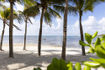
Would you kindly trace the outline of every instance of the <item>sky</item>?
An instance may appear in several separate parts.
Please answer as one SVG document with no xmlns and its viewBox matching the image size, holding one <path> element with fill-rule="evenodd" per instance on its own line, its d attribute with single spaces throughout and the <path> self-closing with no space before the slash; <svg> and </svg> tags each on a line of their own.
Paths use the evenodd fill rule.
<svg viewBox="0 0 105 70">
<path fill-rule="evenodd" d="M 92 34 L 96 32 L 97 30 L 99 34 L 105 34 L 105 3 L 101 3 L 98 5 L 96 5 L 93 12 L 89 12 L 89 11 L 84 13 L 82 19 L 83 31 L 84 33 L 88 33 Z M 62 14 L 62 18 L 54 18 L 52 24 L 51 22 L 51 26 L 47 25 L 44 21 L 43 28 L 43 35 L 46 36 L 44 35 L 50 36 L 54 35 L 61 36 L 63 35 L 63 16 Z M 70 36 L 80 36 L 79 25 L 79 16 L 77 15 L 68 15 L 68 20 L 67 35 Z M 33 24 L 28 23 L 28 26 L 27 35 L 35 35 L 35 36 L 39 34 L 40 17 L 41 16 L 38 16 L 34 18 L 31 18 L 31 20 Z M 19 31 L 14 28 L 13 33 L 15 35 L 24 35 L 25 28 L 25 24 L 24 22 L 20 24 L 16 21 L 13 22 L 22 30 L 20 31 Z M 16 4 L 16 7 L 13 8 L 16 9 L 23 10 L 24 8 L 23 6 Z M 5 33 L 5 35 L 9 35 L 9 30 L 8 26 L 6 26 Z M 0 21 L 0 34 L 2 31 L 2 21 Z M 7 3 L 6 5 L 8 5 Z"/>
</svg>

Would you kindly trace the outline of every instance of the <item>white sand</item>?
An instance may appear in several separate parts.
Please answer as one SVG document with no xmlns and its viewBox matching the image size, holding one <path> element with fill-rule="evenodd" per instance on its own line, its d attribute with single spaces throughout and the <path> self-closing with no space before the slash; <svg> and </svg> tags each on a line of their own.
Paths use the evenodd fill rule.
<svg viewBox="0 0 105 70">
<path fill-rule="evenodd" d="M 34 67 L 40 67 L 43 69 L 41 70 L 46 70 L 46 68 L 50 62 L 51 62 L 52 58 L 57 57 L 55 58 L 60 58 L 61 52 L 62 47 L 61 49 L 61 47 L 47 46 L 43 45 L 42 48 L 42 55 L 39 57 L 37 54 L 37 45 L 32 46 L 31 44 L 31 46 L 27 46 L 27 51 L 23 51 L 23 49 L 22 45 L 17 46 L 19 45 L 15 46 L 14 47 L 14 58 L 9 58 L 8 55 L 8 46 L 3 46 L 3 50 L 5 51 L 0 51 L 0 70 L 33 70 Z M 95 57 L 96 59 L 96 56 L 94 55 L 81 56 L 81 48 L 77 49 L 79 48 L 67 48 L 67 61 L 72 61 L 73 63 L 78 62 L 89 60 L 89 57 Z M 86 50 L 87 52 L 87 49 Z"/>
</svg>

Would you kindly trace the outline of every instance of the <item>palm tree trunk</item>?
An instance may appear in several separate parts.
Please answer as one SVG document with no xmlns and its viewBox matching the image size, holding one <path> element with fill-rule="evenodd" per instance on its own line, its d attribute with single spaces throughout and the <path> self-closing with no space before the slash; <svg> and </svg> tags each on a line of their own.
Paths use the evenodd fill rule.
<svg viewBox="0 0 105 70">
<path fill-rule="evenodd" d="M 79 19 L 80 27 L 80 32 L 81 40 L 84 41 L 83 29 L 81 21 L 82 21 L 82 10 L 79 15 Z M 85 56 L 86 55 L 85 52 L 85 48 L 86 47 L 82 46 L 82 55 Z"/>
<path fill-rule="evenodd" d="M 27 29 L 27 18 L 25 21 L 25 29 L 24 40 L 24 46 L 23 50 L 26 50 L 26 41 Z"/>
<path fill-rule="evenodd" d="M 12 57 L 13 59 L 13 2 L 14 4 L 13 0 L 10 0 L 10 8 L 11 10 L 10 19 L 9 32 L 9 57 Z"/>
<path fill-rule="evenodd" d="M 42 11 L 40 21 L 40 28 L 39 33 L 38 46 L 38 54 L 40 57 L 41 53 L 41 46 L 42 34 L 42 27 L 44 14 L 44 8 L 42 8 Z"/>
<path fill-rule="evenodd" d="M 3 40 L 5 28 L 5 20 L 3 20 L 3 28 L 1 37 L 0 46 L 0 50 L 3 51 L 2 48 Z"/>
<path fill-rule="evenodd" d="M 62 56 L 61 54 L 62 58 L 62 59 L 66 60 L 66 45 L 67 33 L 67 21 L 68 9 L 68 0 L 65 0 L 66 4 L 65 9 L 64 18 L 63 31 L 63 39 L 62 52 Z"/>
</svg>

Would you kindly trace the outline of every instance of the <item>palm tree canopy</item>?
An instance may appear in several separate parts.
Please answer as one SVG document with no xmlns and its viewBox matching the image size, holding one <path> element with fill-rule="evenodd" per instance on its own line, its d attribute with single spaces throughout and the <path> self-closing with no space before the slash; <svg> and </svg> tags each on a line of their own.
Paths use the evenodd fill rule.
<svg viewBox="0 0 105 70">
<path fill-rule="evenodd" d="M 0 12 L 0 18 L 1 20 L 5 20 L 8 21 L 10 18 L 10 8 L 7 8 L 1 11 Z M 18 19 L 17 20 L 20 21 L 18 18 L 18 15 L 14 10 L 13 15 L 14 19 Z M 20 29 L 19 29 L 14 23 L 13 26 L 18 30 L 22 30 Z M 6 22 L 6 23 L 8 26 L 9 24 Z"/>
<path fill-rule="evenodd" d="M 83 11 L 81 12 L 86 11 L 84 12 L 89 11 L 93 11 L 93 9 L 97 3 L 98 4 L 100 2 L 105 1 L 103 0 L 71 0 L 73 4 L 75 4 L 77 11 L 79 12 Z"/>
<path fill-rule="evenodd" d="M 36 6 L 32 6 L 28 8 L 23 11 L 23 14 L 28 17 L 34 17 L 39 14 L 40 11 L 38 7 Z"/>
<path fill-rule="evenodd" d="M 0 17 L 3 19 L 9 20 L 10 18 L 10 8 L 7 8 L 7 9 L 0 11 Z M 17 19 L 18 18 L 18 14 L 14 11 L 13 13 L 14 15 L 14 19 Z"/>
<path fill-rule="evenodd" d="M 52 0 L 55 4 L 54 3 L 53 8 L 58 12 L 60 12 L 64 14 L 65 6 L 65 0 L 60 0 L 62 1 L 56 0 Z M 71 0 L 68 0 L 68 13 L 73 14 L 75 15 L 77 10 L 76 7 L 71 5 Z"/>
<path fill-rule="evenodd" d="M 34 17 L 39 14 L 40 11 L 39 8 L 32 4 L 33 5 L 28 5 L 28 3 L 24 3 L 24 10 L 22 11 L 18 11 L 19 13 L 19 18 L 23 19 L 21 20 L 24 21 L 22 20 L 27 20 L 32 24 L 31 20 L 30 19 L 31 17 L 35 18 Z M 34 4 L 36 3 L 34 2 L 33 2 Z M 26 0 L 26 1 L 27 1 L 28 0 Z M 30 2 L 29 1 L 29 3 L 30 3 Z"/>
<path fill-rule="evenodd" d="M 40 13 L 40 9 L 44 8 L 44 19 L 46 23 L 49 23 L 53 20 L 50 18 L 54 17 L 58 17 L 61 18 L 60 14 L 55 10 L 53 9 L 53 5 L 55 5 L 55 2 L 59 0 L 33 0 L 34 2 L 34 6 L 32 6 L 24 10 L 24 14 L 28 16 L 32 16 L 33 17 L 39 14 Z M 31 12 L 31 13 L 30 14 L 30 12 Z"/>
<path fill-rule="evenodd" d="M 36 3 L 32 0 L 0 0 L 0 1 L 5 2 L 16 2 L 22 4 L 27 4 L 28 7 L 29 5 L 31 6 Z"/>
</svg>

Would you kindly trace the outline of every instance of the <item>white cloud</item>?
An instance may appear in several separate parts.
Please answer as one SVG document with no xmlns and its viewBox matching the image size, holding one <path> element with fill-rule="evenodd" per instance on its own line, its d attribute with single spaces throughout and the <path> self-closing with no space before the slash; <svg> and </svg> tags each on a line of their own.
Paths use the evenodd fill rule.
<svg viewBox="0 0 105 70">
<path fill-rule="evenodd" d="M 105 17 L 101 18 L 103 19 L 98 20 L 93 16 L 89 16 L 87 19 L 87 20 L 82 21 L 82 22 L 84 33 L 87 33 L 85 32 L 92 34 L 96 32 L 97 31 L 98 31 L 100 35 L 101 34 L 105 33 Z M 79 24 L 78 19 L 73 26 L 72 24 L 72 29 L 70 33 L 73 35 L 79 35 L 80 31 L 79 33 Z"/>
</svg>

